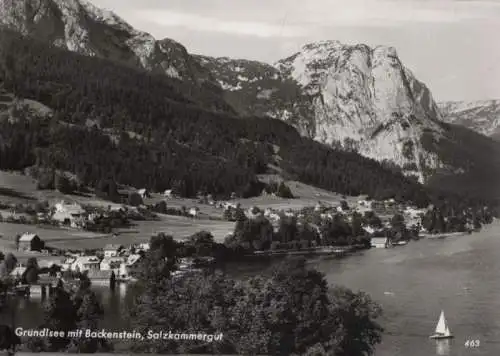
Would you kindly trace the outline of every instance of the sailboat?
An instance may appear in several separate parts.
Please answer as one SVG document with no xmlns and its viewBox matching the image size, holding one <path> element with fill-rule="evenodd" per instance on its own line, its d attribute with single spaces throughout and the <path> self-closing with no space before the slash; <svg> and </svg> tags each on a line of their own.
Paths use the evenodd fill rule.
<svg viewBox="0 0 500 356">
<path fill-rule="evenodd" d="M 441 311 L 441 312 L 438 323 L 437 323 L 434 335 L 429 336 L 432 339 L 449 339 L 453 338 L 453 336 L 450 331 L 448 326 L 444 315 L 444 311 Z"/>
</svg>

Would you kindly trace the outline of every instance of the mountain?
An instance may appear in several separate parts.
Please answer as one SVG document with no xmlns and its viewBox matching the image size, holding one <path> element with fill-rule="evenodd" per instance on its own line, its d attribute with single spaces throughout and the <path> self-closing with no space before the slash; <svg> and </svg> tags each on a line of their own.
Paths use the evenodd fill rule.
<svg viewBox="0 0 500 356">
<path fill-rule="evenodd" d="M 469 169 L 475 157 L 469 155 L 462 161 L 440 156 L 440 142 L 447 142 L 447 151 L 454 141 L 454 127 L 443 124 L 441 115 L 429 89 L 413 75 L 411 71 L 403 65 L 394 48 L 381 46 L 371 48 L 365 45 L 346 45 L 336 41 L 322 41 L 302 46 L 301 51 L 272 65 L 252 61 L 223 58 L 198 57 L 202 66 L 213 73 L 219 84 L 226 92 L 226 100 L 240 112 L 269 116 L 281 119 L 294 125 L 301 133 L 318 141 L 356 151 L 365 156 L 382 161 L 389 161 L 402 168 L 405 174 L 417 176 L 422 182 L 437 172 L 457 173 Z"/>
<path fill-rule="evenodd" d="M 207 107 L 228 112 L 235 112 L 220 96 L 222 90 L 213 81 L 210 74 L 194 60 L 183 45 L 171 39 L 157 40 L 148 33 L 137 30 L 111 11 L 103 10 L 84 0 L 0 0 L 0 24 L 8 28 L 55 46 L 89 56 L 94 56 L 111 60 L 136 68 L 143 69 L 156 74 L 163 74 L 173 79 L 184 91 Z"/>
<path fill-rule="evenodd" d="M 380 196 L 390 180 L 401 191 L 420 191 L 411 184 L 399 182 L 399 170 L 424 182 L 437 175 L 452 179 L 459 175 L 470 181 L 476 175 L 494 177 L 500 165 L 483 157 L 497 157 L 498 146 L 490 139 L 442 122 L 440 114 L 429 90 L 401 62 L 393 47 L 348 46 L 335 41 L 324 41 L 306 45 L 297 53 L 272 65 L 253 61 L 190 55 L 182 45 L 170 39 L 157 41 L 150 35 L 135 29 L 113 13 L 99 9 L 82 0 L 0 0 L 0 23 L 25 37 L 10 36 L 3 45 L 3 75 L 6 88 L 17 95 L 19 100 L 32 99 L 49 108 L 61 122 L 99 128 L 103 145 L 110 134 L 113 140 L 130 136 L 142 139 L 121 147 L 117 157 L 138 149 L 146 165 L 147 178 L 132 177 L 133 162 L 125 169 L 117 169 L 131 185 L 157 185 L 159 189 L 172 180 L 184 180 L 182 176 L 149 167 L 150 160 L 171 159 L 173 155 L 165 152 L 167 146 L 181 157 L 193 156 L 193 162 L 177 163 L 189 171 L 191 163 L 200 169 L 208 164 L 213 175 L 190 183 L 192 189 L 216 184 L 222 192 L 243 185 L 255 178 L 252 170 L 274 161 L 276 155 L 270 147 L 279 146 L 279 158 L 288 173 L 330 189 L 353 193 L 361 191 Z M 229 164 L 239 173 L 223 188 L 212 180 Z M 386 183 L 367 183 L 366 179 L 373 179 L 373 171 L 381 172 L 390 169 L 398 178 L 388 178 Z M 304 139 L 313 139 L 321 144 L 299 140 L 289 126 L 280 126 L 270 117 L 292 125 Z M 364 161 L 351 151 L 383 163 L 382 170 L 370 160 Z M 36 161 L 52 162 L 52 154 L 36 157 Z M 77 169 L 63 154 L 60 164 Z M 147 157 L 144 150 L 158 151 L 156 158 Z M 33 162 L 34 153 L 25 152 L 27 162 Z M 359 161 L 356 169 L 349 168 L 348 161 Z M 93 185 L 100 174 L 97 170 L 92 176 Z M 78 160 L 78 152 L 72 152 L 73 160 Z M 343 177 L 338 176 L 340 167 L 344 169 Z M 161 184 L 161 176 L 171 177 Z M 248 174 L 247 178 L 240 180 L 240 174 Z M 71 56 L 67 51 L 75 52 L 80 56 Z M 82 172 L 87 165 L 77 165 Z M 305 157 L 304 152 L 318 157 Z M 355 174 L 365 175 L 361 181 Z"/>
<path fill-rule="evenodd" d="M 481 101 L 471 101 L 473 102 L 455 101 L 437 103 L 440 110 L 444 121 L 461 125 L 487 136 L 500 139 L 500 100 L 485 100 Z"/>
<path fill-rule="evenodd" d="M 274 118 L 283 120 L 295 126 L 304 136 L 314 137 L 314 114 L 311 109 L 310 99 L 294 79 L 286 77 L 279 69 L 272 65 L 261 62 L 242 59 L 233 59 L 225 57 L 217 58 L 199 55 L 193 55 L 205 69 L 211 72 L 217 83 L 224 91 L 224 97 L 240 114 Z"/>
<path fill-rule="evenodd" d="M 7 30 L 0 30 L 0 90 L 0 111 L 4 111 L 0 116 L 0 170 L 22 170 L 33 166 L 38 168 L 30 172 L 47 172 L 50 183 L 55 171 L 65 171 L 77 176 L 81 185 L 94 187 L 100 191 L 110 190 L 111 182 L 158 191 L 174 187 L 183 196 L 195 197 L 198 191 L 207 191 L 219 197 L 228 197 L 233 191 L 242 196 L 260 195 L 263 187 L 257 180 L 257 174 L 279 172 L 281 176 L 347 195 L 367 194 L 375 198 L 384 199 L 390 197 L 417 202 L 419 206 L 425 206 L 432 195 L 421 185 L 403 175 L 357 153 L 337 150 L 300 135 L 291 125 L 277 119 L 253 117 L 241 117 L 210 110 L 186 97 L 168 77 L 149 73 L 94 56 L 83 56 Z M 25 103 L 37 102 L 43 113 L 32 115 L 32 104 L 27 109 Z"/>
</svg>

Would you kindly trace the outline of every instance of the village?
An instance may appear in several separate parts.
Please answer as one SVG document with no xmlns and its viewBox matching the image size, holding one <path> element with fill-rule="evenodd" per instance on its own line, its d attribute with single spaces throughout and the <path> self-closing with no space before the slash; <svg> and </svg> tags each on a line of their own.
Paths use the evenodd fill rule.
<svg viewBox="0 0 500 356">
<path fill-rule="evenodd" d="M 368 242 L 368 248 L 386 248 L 405 245 L 411 240 L 416 240 L 422 237 L 445 237 L 444 231 L 432 230 L 422 222 L 426 214 L 435 212 L 435 207 L 420 208 L 391 199 L 379 201 L 365 197 L 347 197 L 309 187 L 297 182 L 287 182 L 293 189 L 293 195 L 285 182 L 271 184 L 276 188 L 264 190 L 260 197 L 244 199 L 233 194 L 226 200 L 215 200 L 212 195 L 199 193 L 196 199 L 181 198 L 170 189 L 160 193 L 149 192 L 147 188 L 130 190 L 123 194 L 121 203 L 77 199 L 70 195 L 48 201 L 11 204 L 0 203 L 0 241 L 4 254 L 11 253 L 16 257 L 16 264 L 6 271 L 4 260 L 0 266 L 0 273 L 15 282 L 19 293 L 34 296 L 44 296 L 61 279 L 67 282 L 73 280 L 76 275 L 85 274 L 93 285 L 111 288 L 116 283 L 128 283 L 135 280 L 149 249 L 149 241 L 152 235 L 162 233 L 173 236 L 179 242 L 187 241 L 190 237 L 201 231 L 208 232 L 215 244 L 226 245 L 233 237 L 238 220 L 245 219 L 249 221 L 266 221 L 272 225 L 272 234 L 279 235 L 284 221 L 294 221 L 297 227 L 308 226 L 314 230 L 317 238 L 305 243 L 286 245 L 276 242 L 267 247 L 253 247 L 249 254 L 260 255 L 320 253 L 344 257 L 350 250 L 367 247 L 351 239 L 328 240 L 323 227 L 340 219 L 351 226 L 357 223 L 359 227 L 357 234 Z M 174 277 L 201 272 L 191 257 L 180 258 Z M 450 234 L 471 231 L 475 228 L 473 219 L 469 216 L 460 228 Z M 36 258 L 37 277 L 27 282 L 27 272 L 33 263 Z M 286 192 L 286 198 L 276 192 L 280 189 Z M 445 217 L 442 222 L 448 223 Z"/>
</svg>

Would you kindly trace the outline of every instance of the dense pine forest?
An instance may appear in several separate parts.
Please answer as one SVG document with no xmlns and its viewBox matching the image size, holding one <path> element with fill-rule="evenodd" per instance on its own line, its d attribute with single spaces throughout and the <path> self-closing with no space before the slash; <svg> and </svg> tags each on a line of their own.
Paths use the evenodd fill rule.
<svg viewBox="0 0 500 356">
<path fill-rule="evenodd" d="M 250 117 L 236 117 L 222 105 L 215 105 L 217 110 L 209 110 L 200 100 L 202 89 L 198 88 L 190 93 L 189 87 L 171 78 L 150 74 L 101 59 L 83 56 L 56 48 L 3 30 L 0 34 L 0 83 L 6 92 L 42 103 L 53 110 L 53 116 L 46 118 L 29 115 L 22 108 L 12 109 L 0 122 L 0 169 L 18 170 L 34 165 L 73 172 L 86 185 L 97 187 L 102 180 L 112 180 L 118 183 L 161 191 L 175 185 L 180 187 L 180 195 L 192 196 L 201 190 L 223 197 L 234 192 L 244 196 L 259 194 L 256 175 L 265 172 L 269 164 L 277 165 L 292 178 L 340 193 L 352 195 L 367 194 L 374 198 L 395 197 L 399 200 L 411 200 L 423 207 L 431 201 L 455 200 L 461 204 L 469 204 L 461 194 L 454 198 L 432 192 L 398 172 L 357 154 L 334 149 L 300 136 L 295 129 L 279 120 Z M 491 203 L 484 199 L 474 201 L 479 204 Z"/>
</svg>

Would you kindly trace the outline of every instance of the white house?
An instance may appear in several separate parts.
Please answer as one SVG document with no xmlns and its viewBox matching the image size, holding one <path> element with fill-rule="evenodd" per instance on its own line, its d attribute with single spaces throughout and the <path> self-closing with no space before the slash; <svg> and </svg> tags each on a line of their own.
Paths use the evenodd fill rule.
<svg viewBox="0 0 500 356">
<path fill-rule="evenodd" d="M 100 265 L 100 270 L 105 271 L 111 271 L 115 272 L 115 275 L 119 275 L 120 270 L 121 266 L 125 264 L 125 259 L 121 257 L 117 257 L 113 256 L 114 257 L 105 257 L 101 260 Z"/>
<path fill-rule="evenodd" d="M 107 244 L 104 248 L 103 250 L 105 258 L 106 257 L 117 257 L 123 248 L 123 246 L 115 244 Z"/>
<path fill-rule="evenodd" d="M 149 242 L 146 242 L 142 243 L 135 245 L 136 250 L 148 251 L 150 248 L 150 244 Z"/>
<path fill-rule="evenodd" d="M 254 219 L 258 217 L 259 216 L 261 212 L 259 208 L 254 206 L 255 207 L 250 208 L 245 211 L 245 215 L 250 219 Z"/>
<path fill-rule="evenodd" d="M 371 235 L 375 233 L 376 231 L 376 229 L 371 226 L 363 226 L 362 228 L 369 234 Z"/>
<path fill-rule="evenodd" d="M 17 266 L 10 272 L 10 276 L 14 278 L 21 278 L 26 270 L 27 268 L 25 267 Z"/>
<path fill-rule="evenodd" d="M 373 201 L 369 200 L 359 200 L 358 202 L 358 206 L 361 207 L 368 208 L 372 208 Z"/>
<path fill-rule="evenodd" d="M 384 237 L 375 237 L 371 238 L 371 246 L 375 248 L 387 248 L 392 247 L 392 243 L 391 242 L 388 238 Z"/>
<path fill-rule="evenodd" d="M 278 223 L 277 222 L 281 221 L 281 216 L 279 214 L 275 213 L 271 213 L 268 217 L 268 219 L 272 222 Z"/>
<path fill-rule="evenodd" d="M 173 197 L 172 190 L 173 189 L 168 189 L 164 191 L 163 196 L 168 198 L 172 198 Z"/>
<path fill-rule="evenodd" d="M 191 209 L 190 207 L 188 214 L 194 218 L 198 216 L 200 211 L 201 210 L 197 207 L 192 207 Z"/>
<path fill-rule="evenodd" d="M 330 213 L 321 213 L 320 216 L 321 219 L 324 220 L 331 220 L 333 219 L 333 215 Z"/>
<path fill-rule="evenodd" d="M 150 196 L 149 191 L 145 188 L 141 188 L 143 189 L 139 189 L 137 192 L 141 197 L 142 199 L 149 198 Z"/>
<path fill-rule="evenodd" d="M 64 258 L 53 258 L 49 259 L 42 259 L 38 260 L 38 266 L 41 268 L 50 268 L 54 265 L 58 266 L 62 266 L 64 263 L 66 259 Z"/>
<path fill-rule="evenodd" d="M 76 271 L 84 272 L 87 271 L 95 271 L 99 270 L 100 266 L 100 259 L 96 256 L 80 256 L 75 259 L 71 266 L 71 270 Z"/>
<path fill-rule="evenodd" d="M 62 266 L 62 270 L 71 270 L 74 262 L 76 261 L 77 257 L 68 257 L 63 261 Z"/>
<path fill-rule="evenodd" d="M 384 203 L 386 207 L 391 207 L 395 205 L 396 205 L 396 201 L 392 198 L 391 199 L 385 200 Z"/>
<path fill-rule="evenodd" d="M 69 203 L 62 201 L 54 205 L 55 211 L 51 219 L 57 221 L 61 224 L 69 225 L 74 228 L 81 226 L 85 220 L 86 212 L 83 207 L 76 203 Z"/>
<path fill-rule="evenodd" d="M 128 278 L 139 270 L 140 266 L 141 256 L 140 254 L 132 254 L 127 257 L 127 258 L 125 262 L 121 265 L 119 270 L 117 274 L 115 271 L 115 274 L 120 277 L 119 278 L 123 279 L 127 279 Z"/>
<path fill-rule="evenodd" d="M 230 208 L 232 208 L 236 209 L 237 208 L 237 204 L 229 202 L 223 202 L 222 205 L 223 208 L 227 210 Z"/>
</svg>

